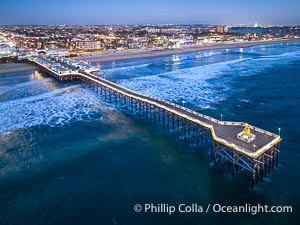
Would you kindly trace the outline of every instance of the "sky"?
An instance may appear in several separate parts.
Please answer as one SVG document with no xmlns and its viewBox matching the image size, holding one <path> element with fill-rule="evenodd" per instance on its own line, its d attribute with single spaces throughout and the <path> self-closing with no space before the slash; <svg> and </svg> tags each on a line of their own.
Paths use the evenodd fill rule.
<svg viewBox="0 0 300 225">
<path fill-rule="evenodd" d="M 167 0 L 153 0 L 149 1 L 143 0 L 1 0 L 0 5 L 0 25 L 26 25 L 30 24 L 34 25 L 43 24 L 48 25 L 71 24 L 77 24 L 81 25 L 88 24 L 217 24 L 222 25 L 252 24 L 256 22 L 262 25 L 300 25 L 300 0 Z"/>
</svg>

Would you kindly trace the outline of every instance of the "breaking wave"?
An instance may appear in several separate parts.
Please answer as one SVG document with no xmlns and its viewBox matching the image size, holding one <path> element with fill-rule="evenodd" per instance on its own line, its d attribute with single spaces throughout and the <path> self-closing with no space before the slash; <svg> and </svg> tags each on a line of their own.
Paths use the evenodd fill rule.
<svg viewBox="0 0 300 225">
<path fill-rule="evenodd" d="M 37 125 L 62 126 L 67 123 L 85 119 L 100 118 L 100 113 L 106 110 L 98 97 L 90 91 L 83 88 L 78 85 L 73 85 L 68 87 L 58 89 L 44 93 L 27 97 L 1 102 L 0 107 L 0 133 L 7 132 L 14 130 L 28 128 Z"/>
</svg>

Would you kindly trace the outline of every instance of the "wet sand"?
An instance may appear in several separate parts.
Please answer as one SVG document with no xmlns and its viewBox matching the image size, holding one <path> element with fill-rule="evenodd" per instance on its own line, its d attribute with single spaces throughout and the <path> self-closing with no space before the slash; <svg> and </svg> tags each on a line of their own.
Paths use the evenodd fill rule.
<svg viewBox="0 0 300 225">
<path fill-rule="evenodd" d="M 35 71 L 36 69 L 36 67 L 30 64 L 24 63 L 1 63 L 0 66 L 0 75 L 3 75 L 13 73 L 26 72 Z"/>
<path fill-rule="evenodd" d="M 145 58 L 165 56 L 176 54 L 181 54 L 194 52 L 208 50 L 220 49 L 241 48 L 250 47 L 260 45 L 283 43 L 299 42 L 300 38 L 295 39 L 277 40 L 260 41 L 250 42 L 230 43 L 210 44 L 198 46 L 188 47 L 173 49 L 168 49 L 164 48 L 156 49 L 134 50 L 130 50 L 115 52 L 92 53 L 88 53 L 74 58 L 76 60 L 82 60 L 90 62 L 100 62 L 113 61 L 131 59 Z"/>
</svg>

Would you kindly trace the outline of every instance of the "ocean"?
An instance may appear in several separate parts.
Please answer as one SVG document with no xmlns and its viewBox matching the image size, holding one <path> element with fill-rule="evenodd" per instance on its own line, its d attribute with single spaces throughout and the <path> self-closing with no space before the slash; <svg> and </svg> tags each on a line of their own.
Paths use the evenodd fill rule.
<svg viewBox="0 0 300 225">
<path fill-rule="evenodd" d="M 298 211 L 300 199 L 299 179 L 300 145 L 300 97 L 300 42 L 243 48 L 205 51 L 178 55 L 179 60 L 173 60 L 174 56 L 100 63 L 102 70 L 98 75 L 141 93 L 165 99 L 218 119 L 233 121 L 243 121 L 275 133 L 281 128 L 282 141 L 278 167 L 252 190 L 251 185 L 251 173 L 242 170 L 232 176 L 229 167 L 224 164 L 212 166 L 211 143 L 205 143 L 197 148 L 183 141 L 182 137 L 166 128 L 143 121 L 117 104 L 107 102 L 81 82 L 70 82 L 62 83 L 36 71 L 0 76 L 0 224 L 32 225 L 61 224 L 111 224 L 115 225 L 168 224 L 265 224 L 279 225 L 284 224 L 297 224 L 300 218 Z M 293 212 L 287 213 L 213 212 L 211 207 L 206 214 L 207 206 L 254 206 L 258 204 L 270 206 L 292 206 Z M 181 204 L 203 206 L 204 212 L 176 212 L 171 214 L 159 211 L 159 206 L 177 206 Z M 146 204 L 153 204 L 153 212 L 135 212 L 133 207 L 138 203 L 144 208 Z"/>
</svg>

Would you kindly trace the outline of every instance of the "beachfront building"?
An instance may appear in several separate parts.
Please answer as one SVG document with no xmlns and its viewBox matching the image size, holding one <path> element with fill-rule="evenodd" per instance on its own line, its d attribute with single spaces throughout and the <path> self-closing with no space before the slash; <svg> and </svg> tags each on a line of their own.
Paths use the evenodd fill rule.
<svg viewBox="0 0 300 225">
<path fill-rule="evenodd" d="M 209 43 L 213 43 L 222 42 L 223 41 L 223 37 L 219 35 L 216 35 L 209 37 Z"/>
<path fill-rule="evenodd" d="M 76 44 L 76 49 L 87 50 L 101 49 L 101 42 L 99 41 L 77 41 Z"/>
<path fill-rule="evenodd" d="M 16 48 L 14 47 L 10 47 L 9 45 L 5 44 L 0 44 L 0 58 L 7 57 L 15 56 L 16 54 Z"/>
<path fill-rule="evenodd" d="M 198 45 L 209 44 L 209 41 L 207 37 L 203 36 L 204 37 L 197 37 L 196 44 Z"/>
<path fill-rule="evenodd" d="M 16 47 L 13 43 L 9 41 L 5 38 L 1 38 L 0 36 L 0 58 L 14 56 L 16 55 Z"/>
<path fill-rule="evenodd" d="M 216 28 L 216 32 L 221 33 L 227 33 L 228 31 L 228 27 L 226 26 L 217 26 Z"/>
<path fill-rule="evenodd" d="M 193 39 L 185 38 L 177 38 L 175 39 L 171 38 L 170 40 L 169 38 L 170 46 L 170 47 L 175 48 L 179 48 L 185 46 L 187 46 L 195 44 L 195 41 Z"/>
</svg>

